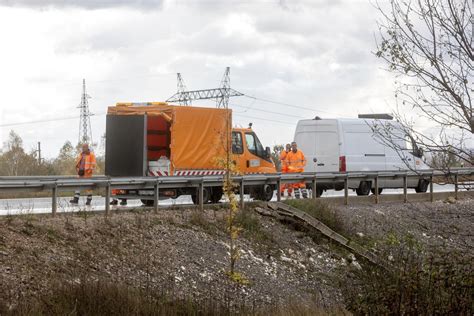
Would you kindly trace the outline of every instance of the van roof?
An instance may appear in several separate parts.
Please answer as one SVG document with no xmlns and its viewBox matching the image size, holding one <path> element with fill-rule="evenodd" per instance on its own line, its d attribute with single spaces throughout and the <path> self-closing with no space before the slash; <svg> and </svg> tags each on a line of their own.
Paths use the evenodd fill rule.
<svg viewBox="0 0 474 316">
<path fill-rule="evenodd" d="M 365 122 L 380 121 L 376 119 L 352 118 L 326 118 L 324 119 L 304 119 L 299 121 L 298 123 L 302 122 L 305 123 L 325 122 L 332 121 L 337 121 L 343 123 L 352 123 Z"/>
</svg>

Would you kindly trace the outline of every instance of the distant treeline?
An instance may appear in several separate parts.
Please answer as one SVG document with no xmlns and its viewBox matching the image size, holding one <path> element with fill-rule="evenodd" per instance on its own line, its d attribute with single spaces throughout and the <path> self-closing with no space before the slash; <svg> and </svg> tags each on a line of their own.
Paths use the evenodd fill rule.
<svg viewBox="0 0 474 316">
<path fill-rule="evenodd" d="M 8 140 L 3 145 L 3 147 L 0 151 L 0 176 L 24 176 L 47 175 L 75 175 L 75 161 L 80 149 L 80 144 L 74 147 L 70 141 L 66 141 L 61 148 L 57 157 L 44 159 L 39 160 L 38 152 L 34 150 L 26 152 L 23 146 L 23 142 L 20 136 L 13 131 L 10 131 Z M 95 174 L 103 174 L 104 166 L 104 156 L 96 153 L 97 163 L 97 169 Z"/>
</svg>

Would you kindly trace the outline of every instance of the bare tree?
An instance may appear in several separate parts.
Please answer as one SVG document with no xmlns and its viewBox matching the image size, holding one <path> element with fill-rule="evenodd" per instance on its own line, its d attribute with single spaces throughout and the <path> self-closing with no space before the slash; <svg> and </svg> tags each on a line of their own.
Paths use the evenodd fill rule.
<svg viewBox="0 0 474 316">
<path fill-rule="evenodd" d="M 380 21 L 376 55 L 388 64 L 388 69 L 397 75 L 397 86 L 395 94 L 397 101 L 397 108 L 394 113 L 395 117 L 403 126 L 405 132 L 412 136 L 415 143 L 433 154 L 446 153 L 468 164 L 474 163 L 472 145 L 467 140 L 474 137 L 474 121 L 472 104 L 474 56 L 473 45 L 473 29 L 472 0 L 389 0 L 388 4 L 384 2 L 375 4 L 383 17 Z M 421 132 L 414 124 L 417 117 L 423 117 L 437 126 L 432 133 Z"/>
</svg>

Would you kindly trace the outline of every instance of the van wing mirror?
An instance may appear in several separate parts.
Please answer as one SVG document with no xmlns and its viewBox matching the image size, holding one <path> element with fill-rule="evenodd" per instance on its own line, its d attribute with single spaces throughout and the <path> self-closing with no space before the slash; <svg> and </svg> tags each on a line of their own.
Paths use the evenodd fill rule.
<svg viewBox="0 0 474 316">
<path fill-rule="evenodd" d="M 267 147 L 265 148 L 266 158 L 270 158 L 271 156 L 271 151 L 270 147 Z"/>
</svg>

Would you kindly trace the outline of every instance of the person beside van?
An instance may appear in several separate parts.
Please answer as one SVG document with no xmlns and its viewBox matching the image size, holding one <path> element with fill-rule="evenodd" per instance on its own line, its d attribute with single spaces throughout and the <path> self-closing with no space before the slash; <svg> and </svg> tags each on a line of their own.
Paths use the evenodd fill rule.
<svg viewBox="0 0 474 316">
<path fill-rule="evenodd" d="M 287 155 L 291 150 L 291 146 L 290 144 L 286 144 L 285 149 L 281 151 L 279 159 L 280 159 L 281 169 L 281 173 L 288 173 L 288 168 L 286 159 Z M 291 196 L 292 192 L 292 186 L 287 184 L 283 184 L 280 186 L 280 190 L 281 196 L 284 196 L 285 188 L 287 191 L 288 196 Z"/>
<path fill-rule="evenodd" d="M 286 158 L 286 162 L 288 170 L 288 173 L 299 173 L 304 172 L 304 168 L 306 165 L 306 160 L 305 156 L 303 152 L 297 148 L 297 143 L 292 141 L 291 146 L 291 151 L 287 154 Z M 302 196 L 307 199 L 308 193 L 306 189 L 306 185 L 304 181 L 300 182 L 292 185 L 295 192 L 295 196 L 298 200 Z"/>
</svg>

